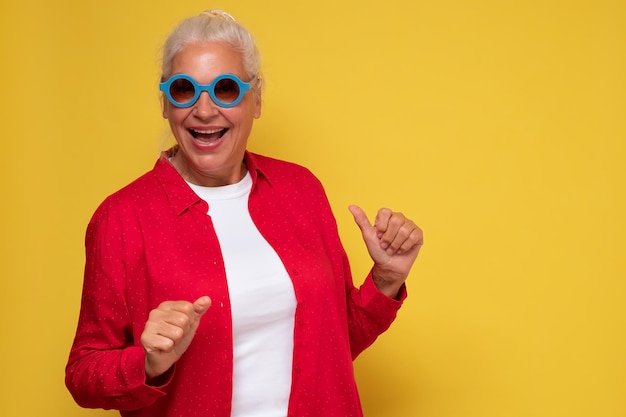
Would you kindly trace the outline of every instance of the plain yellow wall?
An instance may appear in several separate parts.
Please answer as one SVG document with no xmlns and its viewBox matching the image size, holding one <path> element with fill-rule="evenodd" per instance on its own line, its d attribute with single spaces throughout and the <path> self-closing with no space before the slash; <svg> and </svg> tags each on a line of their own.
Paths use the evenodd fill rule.
<svg viewBox="0 0 626 417">
<path fill-rule="evenodd" d="M 0 249 L 0 416 L 114 416 L 115 412 L 84 410 L 75 405 L 63 385 L 64 367 L 76 323 L 82 279 L 84 230 L 91 214 L 104 197 L 152 167 L 162 146 L 166 127 L 161 118 L 157 91 L 159 47 L 170 29 L 182 18 L 213 6 L 229 10 L 255 34 L 262 53 L 267 84 L 263 113 L 253 132 L 249 149 L 307 165 L 324 181 L 359 283 L 370 265 L 346 206 L 359 203 L 372 215 L 379 206 L 390 206 L 411 215 L 425 230 L 426 245 L 409 280 L 410 296 L 395 325 L 356 361 L 356 370 L 367 417 L 616 417 L 626 415 L 626 84 L 626 5 L 625 1 L 487 0 L 288 1 L 284 0 L 164 1 L 4 0 L 0 6 L 0 98 L 2 123 Z"/>
</svg>

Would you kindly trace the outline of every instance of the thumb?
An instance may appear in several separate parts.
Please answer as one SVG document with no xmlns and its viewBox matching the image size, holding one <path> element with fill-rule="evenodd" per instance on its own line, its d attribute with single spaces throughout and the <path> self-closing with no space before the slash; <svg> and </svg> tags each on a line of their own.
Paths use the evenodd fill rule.
<svg viewBox="0 0 626 417">
<path fill-rule="evenodd" d="M 360 229 L 364 243 L 370 256 L 375 263 L 384 263 L 388 259 L 383 249 L 381 248 L 379 239 L 375 227 L 370 222 L 365 212 L 358 206 L 350 204 L 349 209 L 353 216 L 356 223 Z"/>
<path fill-rule="evenodd" d="M 349 210 L 352 214 L 355 222 L 361 230 L 363 232 L 365 232 L 372 227 L 372 226 L 368 219 L 366 214 L 359 206 L 355 205 L 349 205 Z"/>
<path fill-rule="evenodd" d="M 200 317 L 207 311 L 211 304 L 212 300 L 207 296 L 203 296 L 199 298 L 193 303 L 194 312 Z"/>
</svg>

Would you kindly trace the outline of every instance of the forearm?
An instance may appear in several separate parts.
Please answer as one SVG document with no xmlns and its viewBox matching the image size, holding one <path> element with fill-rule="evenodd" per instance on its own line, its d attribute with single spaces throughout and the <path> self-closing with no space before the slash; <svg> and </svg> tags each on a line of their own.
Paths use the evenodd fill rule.
<svg viewBox="0 0 626 417">
<path fill-rule="evenodd" d="M 359 289 L 354 288 L 348 295 L 348 312 L 349 316 L 348 320 L 352 355 L 355 358 L 375 341 L 379 335 L 386 331 L 395 319 L 398 311 L 407 295 L 403 285 L 396 293 L 397 298 L 393 298 L 382 292 L 378 289 L 373 279 L 373 275 L 370 273 L 363 284 Z"/>
</svg>

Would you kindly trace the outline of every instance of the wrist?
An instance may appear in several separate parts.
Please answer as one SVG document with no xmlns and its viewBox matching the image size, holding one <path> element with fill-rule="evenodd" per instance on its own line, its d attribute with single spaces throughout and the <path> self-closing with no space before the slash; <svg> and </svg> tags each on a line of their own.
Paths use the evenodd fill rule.
<svg viewBox="0 0 626 417">
<path fill-rule="evenodd" d="M 146 355 L 145 362 L 145 366 L 144 364 L 145 369 L 146 381 L 152 381 L 159 380 L 162 375 L 168 374 L 170 370 L 173 366 L 173 364 L 168 365 L 166 364 L 153 363 L 150 359 L 149 355 Z M 154 385 L 150 383 L 149 385 Z"/>
<path fill-rule="evenodd" d="M 372 278 L 375 285 L 380 292 L 384 294 L 393 299 L 397 299 L 399 293 L 405 281 L 405 278 L 397 276 L 396 274 L 390 274 L 380 268 L 378 268 L 375 266 L 372 271 Z"/>
<path fill-rule="evenodd" d="M 167 369 L 161 372 L 150 370 L 146 360 L 145 373 L 145 381 L 146 385 L 153 386 L 157 387 L 165 385 L 167 381 L 171 378 L 172 372 L 173 374 L 174 364 Z"/>
</svg>

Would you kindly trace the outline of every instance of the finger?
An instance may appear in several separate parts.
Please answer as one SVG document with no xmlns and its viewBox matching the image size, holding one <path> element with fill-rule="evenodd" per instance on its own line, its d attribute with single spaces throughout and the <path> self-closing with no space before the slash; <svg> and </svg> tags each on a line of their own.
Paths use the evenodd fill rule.
<svg viewBox="0 0 626 417">
<path fill-rule="evenodd" d="M 363 233 L 368 232 L 372 227 L 372 226 L 366 214 L 359 206 L 355 205 L 349 205 L 349 210 L 352 214 L 355 222 L 360 229 Z"/>
<path fill-rule="evenodd" d="M 175 339 L 183 335 L 188 327 L 189 319 L 186 315 L 175 312 L 164 315 L 160 312 L 156 310 L 150 313 L 149 319 L 146 323 L 145 330 L 152 334 L 158 334 L 170 338 Z"/>
<path fill-rule="evenodd" d="M 185 332 L 179 327 L 162 321 L 158 322 L 150 321 L 146 323 L 144 332 L 142 333 L 141 342 L 147 352 L 160 351 L 169 352 L 182 338 Z"/>
<path fill-rule="evenodd" d="M 391 210 L 387 208 L 382 208 L 378 210 L 374 223 L 374 226 L 376 229 L 378 237 L 382 238 L 384 234 L 388 229 L 389 225 L 389 221 L 393 214 Z"/>
<path fill-rule="evenodd" d="M 199 298 L 193 303 L 193 309 L 199 319 L 207 310 L 208 310 L 211 305 L 212 301 L 210 297 L 206 296 L 203 296 Z"/>
<path fill-rule="evenodd" d="M 185 334 L 191 326 L 195 320 L 195 314 L 193 310 L 193 306 L 190 304 L 187 306 L 180 306 L 178 310 L 173 310 L 165 312 L 155 316 L 155 322 L 160 323 L 164 323 L 176 327 L 180 328 Z"/>
<path fill-rule="evenodd" d="M 172 351 L 176 343 L 171 339 L 161 335 L 157 334 L 153 334 L 142 337 L 142 344 L 144 348 L 147 353 L 152 353 L 161 352 L 168 353 Z"/>
<path fill-rule="evenodd" d="M 186 301 L 164 301 L 154 310 L 162 312 L 166 314 L 170 312 L 179 312 L 184 314 L 189 315 L 193 314 L 194 310 L 193 303 Z"/>
<path fill-rule="evenodd" d="M 399 249 L 399 248 L 410 234 L 412 230 L 411 224 L 407 223 L 407 219 L 400 213 L 389 212 L 383 208 L 380 213 L 379 217 L 383 219 L 378 223 L 382 225 L 378 232 L 381 240 L 381 246 L 389 251 L 394 252 Z M 383 223 L 385 227 L 383 231 L 382 227 Z"/>
<path fill-rule="evenodd" d="M 181 302 L 171 305 L 171 310 L 161 318 L 164 322 L 180 328 L 182 331 L 181 337 L 196 329 L 200 320 L 203 315 L 209 308 L 211 304 L 211 299 L 207 296 L 203 296 L 195 300 L 193 304 L 186 302 Z"/>
<path fill-rule="evenodd" d="M 407 241 L 411 238 L 410 237 L 414 229 L 405 223 L 398 227 L 395 225 L 391 225 L 385 233 L 382 239 L 382 245 L 387 244 L 388 248 L 387 250 L 389 254 L 390 253 L 400 252 L 403 247 L 409 247 L 412 245 L 407 245 Z M 394 220 L 390 220 L 390 224 L 395 222 Z M 392 233 L 394 229 L 396 231 L 394 236 Z"/>
<path fill-rule="evenodd" d="M 415 228 L 411 230 L 411 232 L 407 238 L 402 244 L 398 250 L 398 253 L 405 253 L 415 249 L 417 249 L 418 254 L 420 249 L 423 244 L 423 235 L 421 229 L 415 225 Z"/>
<path fill-rule="evenodd" d="M 168 301 L 161 303 L 157 309 L 150 312 L 149 321 L 153 332 L 162 334 L 167 337 L 171 337 L 176 341 L 189 332 L 195 329 L 202 315 L 207 311 L 211 304 L 211 300 L 208 296 L 204 296 L 197 299 L 193 304 L 186 301 Z M 174 329 L 179 328 L 180 332 Z"/>
</svg>

